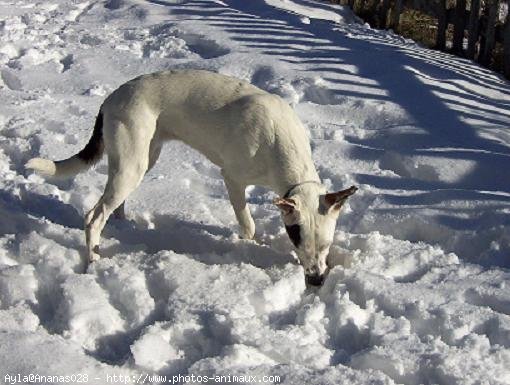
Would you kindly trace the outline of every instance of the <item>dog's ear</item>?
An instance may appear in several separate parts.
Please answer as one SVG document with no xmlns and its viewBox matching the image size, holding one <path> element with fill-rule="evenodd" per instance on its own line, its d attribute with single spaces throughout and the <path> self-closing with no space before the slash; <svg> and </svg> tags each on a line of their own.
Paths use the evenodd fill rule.
<svg viewBox="0 0 510 385">
<path fill-rule="evenodd" d="M 358 190 L 356 186 L 351 186 L 350 188 L 336 192 L 332 193 L 328 193 L 324 195 L 324 201 L 327 211 L 335 210 L 339 210 L 348 198 L 352 195 Z"/>
<path fill-rule="evenodd" d="M 273 202 L 282 212 L 285 215 L 293 214 L 296 210 L 296 202 L 291 198 L 274 198 Z"/>
</svg>

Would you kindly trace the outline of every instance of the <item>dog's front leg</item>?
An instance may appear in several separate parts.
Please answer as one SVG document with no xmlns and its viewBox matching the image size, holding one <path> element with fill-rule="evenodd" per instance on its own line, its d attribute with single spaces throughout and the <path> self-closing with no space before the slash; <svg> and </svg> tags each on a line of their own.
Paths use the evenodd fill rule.
<svg viewBox="0 0 510 385">
<path fill-rule="evenodd" d="M 223 171 L 222 172 L 229 196 L 230 200 L 240 227 L 240 236 L 245 239 L 253 239 L 255 232 L 255 224 L 246 202 L 245 193 L 246 186 L 235 181 L 231 178 Z"/>
</svg>

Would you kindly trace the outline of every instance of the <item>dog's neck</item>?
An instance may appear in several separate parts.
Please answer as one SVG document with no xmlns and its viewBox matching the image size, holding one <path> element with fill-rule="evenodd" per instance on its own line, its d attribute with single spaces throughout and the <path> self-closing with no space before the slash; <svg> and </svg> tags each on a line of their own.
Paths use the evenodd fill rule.
<svg viewBox="0 0 510 385">
<path fill-rule="evenodd" d="M 308 184 L 312 184 L 321 185 L 321 182 L 317 180 L 307 180 L 296 184 L 290 187 L 287 191 L 283 196 L 283 198 L 287 198 L 291 196 L 294 191 L 294 190 L 303 185 Z"/>
<path fill-rule="evenodd" d="M 302 186 L 307 185 L 321 185 L 321 181 L 317 172 L 312 162 L 311 166 L 302 164 L 300 168 L 295 166 L 280 179 L 278 181 L 275 191 L 282 197 L 288 197 L 291 195 Z"/>
</svg>

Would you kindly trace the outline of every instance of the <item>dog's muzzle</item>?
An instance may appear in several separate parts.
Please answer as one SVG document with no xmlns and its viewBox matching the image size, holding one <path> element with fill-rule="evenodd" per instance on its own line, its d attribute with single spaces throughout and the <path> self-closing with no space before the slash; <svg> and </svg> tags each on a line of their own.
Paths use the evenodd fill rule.
<svg viewBox="0 0 510 385">
<path fill-rule="evenodd" d="M 317 286 L 321 286 L 324 282 L 325 278 L 325 274 L 311 274 L 309 275 L 305 275 L 305 280 L 308 285 Z"/>
</svg>

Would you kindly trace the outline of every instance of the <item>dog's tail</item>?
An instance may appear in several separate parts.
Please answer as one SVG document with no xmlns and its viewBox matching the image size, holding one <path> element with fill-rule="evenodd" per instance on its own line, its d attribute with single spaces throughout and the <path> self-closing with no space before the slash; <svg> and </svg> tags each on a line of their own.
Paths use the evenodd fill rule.
<svg viewBox="0 0 510 385">
<path fill-rule="evenodd" d="M 100 111 L 96 119 L 92 135 L 89 141 L 83 149 L 77 154 L 67 159 L 59 161 L 52 161 L 47 159 L 37 158 L 30 159 L 25 165 L 25 168 L 34 170 L 40 174 L 62 178 L 73 176 L 87 169 L 101 159 L 104 150 L 103 133 L 103 113 Z"/>
</svg>

